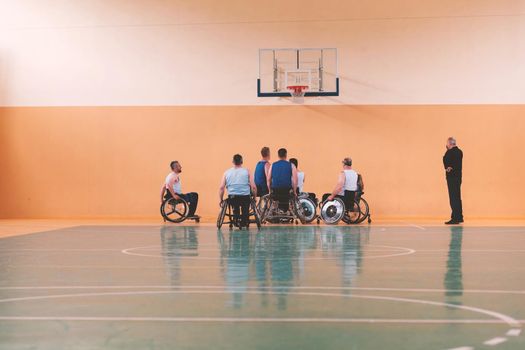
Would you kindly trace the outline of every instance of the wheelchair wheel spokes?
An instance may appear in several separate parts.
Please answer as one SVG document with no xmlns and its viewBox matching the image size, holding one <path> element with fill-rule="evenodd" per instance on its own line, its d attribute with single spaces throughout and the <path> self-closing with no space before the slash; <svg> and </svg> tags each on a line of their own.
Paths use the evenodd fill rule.
<svg viewBox="0 0 525 350">
<path fill-rule="evenodd" d="M 304 213 L 305 215 L 306 223 L 310 223 L 314 221 L 316 219 L 317 215 L 316 210 L 317 206 L 315 202 L 308 198 L 306 198 L 301 201 L 303 208 Z"/>
<path fill-rule="evenodd" d="M 261 222 L 262 223 L 263 223 L 267 220 L 267 216 L 269 211 L 269 208 L 271 204 L 271 200 L 269 195 L 264 195 L 266 196 L 261 197 L 258 204 L 259 204 L 259 214 Z"/>
<path fill-rule="evenodd" d="M 315 220 L 316 216 L 316 206 L 314 202 L 311 199 L 307 198 L 300 198 L 299 201 L 299 205 L 301 206 L 302 210 L 302 214 L 304 218 L 304 223 L 310 223 Z"/>
<path fill-rule="evenodd" d="M 261 220 L 258 209 L 256 203 L 254 199 L 252 199 L 251 202 L 250 207 L 251 205 L 251 210 L 254 212 L 249 214 L 253 214 L 255 223 L 256 223 L 258 229 L 259 228 L 261 227 Z"/>
<path fill-rule="evenodd" d="M 226 201 L 224 201 L 221 203 L 221 207 L 218 218 L 217 219 L 217 227 L 219 230 L 222 226 L 224 222 L 225 214 L 226 216 L 226 211 L 228 206 Z"/>
<path fill-rule="evenodd" d="M 345 212 L 345 208 L 344 203 L 341 199 L 337 198 L 331 201 L 326 201 L 322 203 L 321 208 L 320 215 L 323 220 L 326 224 L 334 225 L 338 223 L 343 217 Z"/>
<path fill-rule="evenodd" d="M 299 221 L 303 224 L 307 223 L 306 222 L 306 220 L 304 210 L 302 205 L 298 198 L 292 198 L 290 203 L 293 211 L 294 216 L 299 219 Z"/>
<path fill-rule="evenodd" d="M 164 201 L 161 209 L 161 213 L 164 218 L 170 222 L 179 223 L 183 221 L 187 218 L 188 208 L 186 201 L 179 199 L 171 198 Z"/>
<path fill-rule="evenodd" d="M 358 201 L 354 201 L 353 206 L 352 208 L 346 208 L 345 214 L 342 219 L 345 223 L 350 224 L 355 224 L 360 222 L 361 214 L 361 213 Z"/>
<path fill-rule="evenodd" d="M 370 214 L 369 210 L 369 206 L 367 202 L 364 198 L 361 197 L 359 201 L 359 206 L 361 214 L 361 215 L 357 223 L 360 223 L 369 218 Z"/>
</svg>

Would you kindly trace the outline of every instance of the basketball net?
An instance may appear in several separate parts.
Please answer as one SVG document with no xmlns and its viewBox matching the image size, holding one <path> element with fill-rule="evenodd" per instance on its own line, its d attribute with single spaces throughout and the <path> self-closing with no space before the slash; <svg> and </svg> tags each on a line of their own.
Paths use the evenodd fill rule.
<svg viewBox="0 0 525 350">
<path fill-rule="evenodd" d="M 309 87 L 305 85 L 289 85 L 291 86 L 287 86 L 287 91 L 288 89 L 291 95 L 292 99 L 293 103 L 304 103 L 304 98 L 306 91 Z"/>
</svg>

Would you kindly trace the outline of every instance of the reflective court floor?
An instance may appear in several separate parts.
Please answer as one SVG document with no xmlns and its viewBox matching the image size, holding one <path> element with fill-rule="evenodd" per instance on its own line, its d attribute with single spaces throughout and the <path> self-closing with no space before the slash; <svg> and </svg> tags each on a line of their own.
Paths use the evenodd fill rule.
<svg viewBox="0 0 525 350">
<path fill-rule="evenodd" d="M 210 225 L 180 226 L 119 226 L 83 225 L 0 239 L 0 349 L 463 349 L 525 349 L 522 325 L 525 321 L 525 227 L 376 226 L 271 226 L 243 231 L 223 229 L 219 231 Z"/>
</svg>

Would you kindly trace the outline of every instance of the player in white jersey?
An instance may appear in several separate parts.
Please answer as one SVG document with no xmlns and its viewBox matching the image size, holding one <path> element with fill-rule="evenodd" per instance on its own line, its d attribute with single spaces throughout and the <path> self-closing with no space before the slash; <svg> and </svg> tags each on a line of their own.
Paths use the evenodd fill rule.
<svg viewBox="0 0 525 350">
<path fill-rule="evenodd" d="M 308 192 L 304 192 L 305 173 L 304 172 L 299 170 L 298 166 L 298 162 L 297 158 L 290 158 L 290 163 L 294 164 L 297 170 L 297 193 L 298 195 L 302 193 L 307 193 L 309 198 L 317 205 L 317 201 L 316 194 L 314 193 Z"/>
<path fill-rule="evenodd" d="M 188 202 L 189 209 L 188 216 L 189 219 L 199 218 L 195 214 L 197 208 L 198 202 L 198 193 L 194 192 L 185 193 L 187 194 L 182 193 L 180 173 L 182 172 L 181 164 L 177 161 L 172 161 L 170 164 L 171 172 L 167 175 L 164 183 L 161 188 L 160 198 L 161 202 L 170 198 L 182 198 Z"/>
<path fill-rule="evenodd" d="M 339 175 L 337 183 L 334 189 L 331 194 L 324 194 L 322 198 L 323 202 L 327 200 L 332 200 L 336 197 L 342 198 L 344 202 L 348 209 L 353 207 L 352 203 L 354 202 L 356 193 L 358 190 L 361 191 L 363 186 L 361 178 L 357 172 L 352 169 L 352 160 L 349 156 L 342 161 L 343 165 L 343 169 Z"/>
</svg>

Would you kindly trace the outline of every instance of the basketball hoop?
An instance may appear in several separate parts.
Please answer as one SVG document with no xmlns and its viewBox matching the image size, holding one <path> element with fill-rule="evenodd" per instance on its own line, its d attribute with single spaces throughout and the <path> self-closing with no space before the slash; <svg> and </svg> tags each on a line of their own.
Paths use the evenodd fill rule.
<svg viewBox="0 0 525 350">
<path fill-rule="evenodd" d="M 304 101 L 304 96 L 309 86 L 305 85 L 290 85 L 286 87 L 289 91 L 292 97 L 293 102 L 299 103 L 303 103 Z"/>
</svg>

